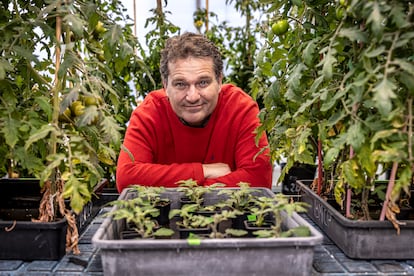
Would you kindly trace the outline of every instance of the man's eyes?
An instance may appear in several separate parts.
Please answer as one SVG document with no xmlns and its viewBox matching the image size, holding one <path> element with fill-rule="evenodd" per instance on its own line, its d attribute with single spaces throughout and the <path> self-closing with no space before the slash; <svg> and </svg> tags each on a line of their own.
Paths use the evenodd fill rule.
<svg viewBox="0 0 414 276">
<path fill-rule="evenodd" d="M 182 82 L 177 82 L 173 84 L 175 85 L 174 86 L 177 88 L 182 89 L 186 87 L 188 85 L 186 83 Z"/>
<path fill-rule="evenodd" d="M 205 80 L 201 80 L 198 84 L 200 88 L 204 88 L 208 86 L 210 83 L 210 81 Z"/>
<path fill-rule="evenodd" d="M 211 82 L 210 80 L 201 80 L 195 84 L 197 88 L 204 88 L 208 87 Z M 190 85 L 189 83 L 183 82 L 174 82 L 174 87 L 178 89 L 184 89 L 189 87 Z"/>
</svg>

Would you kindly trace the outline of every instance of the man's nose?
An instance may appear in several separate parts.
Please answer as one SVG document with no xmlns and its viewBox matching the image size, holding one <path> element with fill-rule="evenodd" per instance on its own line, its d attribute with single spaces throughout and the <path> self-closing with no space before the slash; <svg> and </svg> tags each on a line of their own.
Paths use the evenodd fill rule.
<svg viewBox="0 0 414 276">
<path fill-rule="evenodd" d="M 186 100 L 190 102 L 196 102 L 200 99 L 200 95 L 198 91 L 194 85 L 190 85 L 189 89 L 187 91 Z"/>
</svg>

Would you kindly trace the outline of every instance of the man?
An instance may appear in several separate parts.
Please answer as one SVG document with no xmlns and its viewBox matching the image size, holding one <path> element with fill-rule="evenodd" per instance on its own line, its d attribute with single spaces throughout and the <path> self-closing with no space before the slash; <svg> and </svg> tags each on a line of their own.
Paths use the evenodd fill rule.
<svg viewBox="0 0 414 276">
<path fill-rule="evenodd" d="M 148 94 L 140 105 L 132 113 L 118 161 L 116 179 L 119 192 L 130 185 L 177 187 L 176 181 L 191 179 L 196 180 L 199 185 L 210 185 L 214 183 L 222 183 L 229 187 L 236 187 L 239 182 L 248 182 L 253 187 L 271 187 L 272 168 L 269 155 L 267 138 L 264 133 L 256 146 L 255 141 L 255 130 L 259 123 L 258 114 L 259 110 L 255 101 L 239 88 L 229 84 L 222 84 L 223 74 L 223 63 L 218 48 L 203 36 L 191 33 L 184 33 L 183 35 L 170 38 L 161 54 L 160 70 L 164 88 Z"/>
</svg>

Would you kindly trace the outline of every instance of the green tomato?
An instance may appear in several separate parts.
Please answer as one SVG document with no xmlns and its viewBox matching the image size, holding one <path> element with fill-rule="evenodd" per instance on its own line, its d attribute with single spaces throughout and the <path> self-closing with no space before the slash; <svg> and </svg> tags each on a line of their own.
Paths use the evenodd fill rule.
<svg viewBox="0 0 414 276">
<path fill-rule="evenodd" d="M 99 21 L 98 21 L 97 25 L 96 25 L 94 30 L 97 34 L 101 34 L 107 31 L 105 27 L 104 26 L 103 22 Z"/>
<path fill-rule="evenodd" d="M 98 102 L 96 98 L 92 96 L 87 96 L 83 98 L 83 103 L 84 101 L 85 106 L 97 105 Z"/>
<path fill-rule="evenodd" d="M 59 114 L 59 118 L 58 118 L 60 122 L 63 122 L 70 123 L 72 118 L 71 119 L 72 113 L 70 109 L 71 108 L 66 108 L 63 113 Z"/>
<path fill-rule="evenodd" d="M 336 18 L 337 20 L 341 20 L 344 16 L 345 9 L 342 7 L 338 7 L 336 10 Z"/>
<path fill-rule="evenodd" d="M 279 20 L 272 25 L 272 30 L 274 34 L 279 36 L 284 34 L 288 31 L 289 25 L 287 21 L 288 20 L 283 19 L 281 20 Z"/>
<path fill-rule="evenodd" d="M 70 107 L 72 115 L 77 116 L 81 116 L 84 112 L 85 107 L 82 103 L 81 101 L 74 101 Z"/>
</svg>

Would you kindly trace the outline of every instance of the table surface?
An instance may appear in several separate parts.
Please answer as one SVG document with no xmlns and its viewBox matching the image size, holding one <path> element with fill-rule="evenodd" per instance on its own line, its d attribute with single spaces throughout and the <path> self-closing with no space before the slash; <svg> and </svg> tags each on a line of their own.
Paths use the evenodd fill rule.
<svg viewBox="0 0 414 276">
<path fill-rule="evenodd" d="M 7 275 L 11 276 L 18 275 L 66 275 L 70 276 L 75 275 L 103 275 L 101 260 L 99 249 L 95 249 L 91 242 L 92 237 L 103 221 L 102 214 L 108 210 L 107 207 L 101 209 L 85 229 L 80 238 L 79 247 L 81 254 L 75 256 L 71 253 L 67 254 L 59 261 L 35 261 L 27 262 L 19 260 L 0 260 L 0 276 Z M 344 254 L 329 238 L 324 235 L 323 243 L 315 248 L 312 272 L 312 275 L 328 275 L 332 276 L 349 275 L 414 275 L 414 260 L 356 260 L 348 258 Z M 305 214 L 301 215 L 313 225 L 313 226 L 323 233 Z"/>
</svg>

